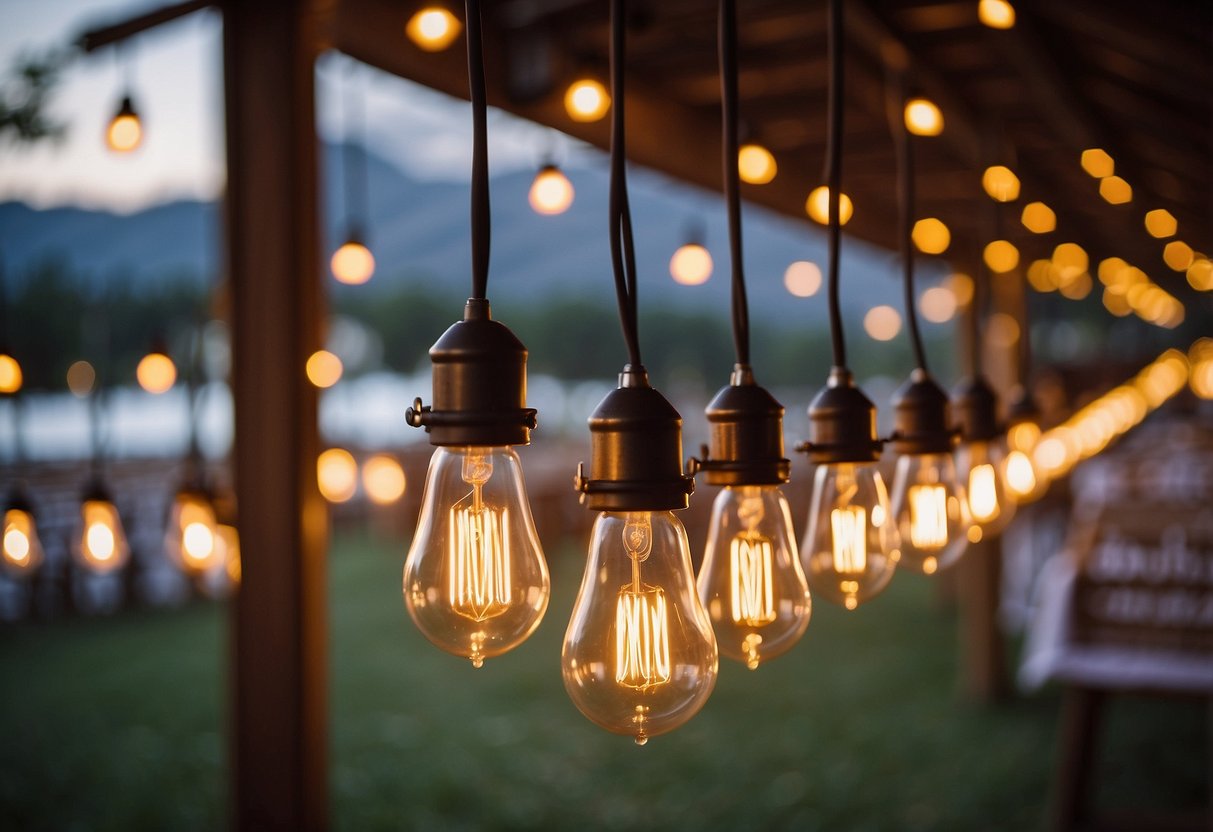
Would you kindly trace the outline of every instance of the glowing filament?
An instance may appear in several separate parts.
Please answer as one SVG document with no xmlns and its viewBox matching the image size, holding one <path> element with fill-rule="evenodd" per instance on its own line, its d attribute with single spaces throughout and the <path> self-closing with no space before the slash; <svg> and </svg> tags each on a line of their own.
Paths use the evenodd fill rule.
<svg viewBox="0 0 1213 832">
<path fill-rule="evenodd" d="M 182 550 L 186 557 L 195 563 L 208 561 L 215 552 L 215 537 L 210 527 L 202 522 L 192 522 L 184 527 L 182 534 Z"/>
<path fill-rule="evenodd" d="M 913 485 L 909 490 L 910 528 L 910 538 L 913 546 L 921 550 L 941 549 L 948 543 L 947 516 L 947 497 L 945 489 L 942 485 Z"/>
<path fill-rule="evenodd" d="M 616 614 L 616 683 L 642 691 L 669 682 L 671 677 L 667 607 L 663 590 L 658 587 L 648 587 L 638 590 L 632 585 L 624 585 L 618 596 Z"/>
<path fill-rule="evenodd" d="M 1038 485 L 1031 461 L 1023 451 L 1015 450 L 1008 455 L 1006 465 L 1006 480 L 1012 491 L 1018 496 L 1022 497 L 1031 494 Z"/>
<path fill-rule="evenodd" d="M 831 510 L 831 524 L 833 547 L 834 570 L 841 574 L 862 574 L 866 569 L 866 512 L 863 507 L 854 506 Z"/>
<path fill-rule="evenodd" d="M 5 516 L 3 543 L 3 554 L 6 561 L 12 565 L 21 568 L 28 566 L 31 560 L 32 546 L 31 542 L 32 526 L 32 519 L 27 512 L 16 509 L 10 509 Z"/>
<path fill-rule="evenodd" d="M 997 517 L 999 512 L 995 481 L 996 473 L 993 465 L 986 463 L 971 468 L 969 479 L 969 505 L 974 520 L 979 523 L 986 523 Z"/>
<path fill-rule="evenodd" d="M 506 612 L 511 600 L 509 542 L 505 531 L 509 511 L 474 505 L 451 510 L 450 517 L 449 554 L 449 596 L 452 607 L 457 613 L 475 621 L 483 621 Z"/>
<path fill-rule="evenodd" d="M 85 535 L 85 542 L 88 555 L 94 560 L 102 562 L 107 561 L 115 554 L 115 538 L 112 530 L 106 523 L 98 521 L 89 524 Z"/>
<path fill-rule="evenodd" d="M 774 621 L 776 617 L 772 582 L 773 562 L 772 546 L 769 540 L 759 536 L 737 535 L 730 543 L 731 573 L 732 578 L 730 594 L 732 621 L 754 627 L 759 627 Z"/>
</svg>

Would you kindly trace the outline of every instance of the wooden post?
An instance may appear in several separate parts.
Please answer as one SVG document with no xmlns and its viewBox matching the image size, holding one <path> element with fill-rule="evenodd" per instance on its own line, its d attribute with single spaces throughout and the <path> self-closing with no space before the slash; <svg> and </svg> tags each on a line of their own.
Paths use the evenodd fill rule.
<svg viewBox="0 0 1213 832">
<path fill-rule="evenodd" d="M 320 830 L 328 827 L 325 561 L 328 531 L 327 509 L 316 487 L 315 463 L 318 451 L 317 396 L 304 374 L 305 358 L 320 345 L 319 324 L 323 309 L 318 229 L 316 130 L 314 120 L 314 61 L 318 46 L 311 0 L 227 0 L 223 6 L 227 170 L 227 240 L 231 301 L 235 419 L 235 473 L 242 555 L 242 583 L 234 604 L 231 669 L 232 715 L 233 828 L 240 830 Z"/>
<path fill-rule="evenodd" d="M 968 552 L 956 567 L 960 610 L 961 668 L 963 693 L 975 701 L 990 703 L 1006 698 L 1010 691 L 1004 643 L 998 620 L 1001 570 L 1001 537 L 995 536 L 970 545 Z"/>
<path fill-rule="evenodd" d="M 1068 685 L 1064 688 L 1061 715 L 1058 731 L 1058 757 L 1055 776 L 1052 827 L 1057 832 L 1066 832 L 1080 827 L 1090 810 L 1089 802 L 1095 756 L 1096 736 L 1104 699 L 1104 692 L 1076 685 Z"/>
</svg>

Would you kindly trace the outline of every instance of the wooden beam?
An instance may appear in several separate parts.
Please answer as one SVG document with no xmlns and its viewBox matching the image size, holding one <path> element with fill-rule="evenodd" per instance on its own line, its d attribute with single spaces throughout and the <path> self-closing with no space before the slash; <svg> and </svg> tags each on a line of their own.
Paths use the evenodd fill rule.
<svg viewBox="0 0 1213 832">
<path fill-rule="evenodd" d="M 186 0 L 186 1 L 155 9 L 146 13 L 115 24 L 88 31 L 77 38 L 76 45 L 87 54 L 100 48 L 120 42 L 148 30 L 214 5 L 214 0 Z"/>
<path fill-rule="evenodd" d="M 232 787 L 235 830 L 323 830 L 328 824 L 326 602 L 327 508 L 317 489 L 315 467 L 318 449 L 317 394 L 303 373 L 306 357 L 320 346 L 320 323 L 323 310 L 318 223 L 314 71 L 317 42 L 313 0 L 229 0 L 224 7 L 224 57 L 227 161 L 226 228 L 232 305 L 235 474 L 243 558 L 241 585 L 232 610 Z"/>
</svg>

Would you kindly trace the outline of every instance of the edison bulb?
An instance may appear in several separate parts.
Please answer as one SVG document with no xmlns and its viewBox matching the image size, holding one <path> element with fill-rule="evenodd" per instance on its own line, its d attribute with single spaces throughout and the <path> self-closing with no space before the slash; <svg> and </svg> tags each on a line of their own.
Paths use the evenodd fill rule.
<svg viewBox="0 0 1213 832">
<path fill-rule="evenodd" d="M 575 705 L 587 718 L 608 731 L 631 736 L 638 746 L 685 723 L 701 709 L 713 690 L 718 672 L 717 642 L 709 619 L 697 595 L 684 526 L 670 511 L 602 513 L 595 520 L 586 568 L 562 649 L 562 672 L 565 688 Z"/>
<path fill-rule="evenodd" d="M 1014 500 L 1017 505 L 1034 501 L 1044 494 L 1048 486 L 1048 478 L 1037 473 L 1031 454 L 1041 436 L 1041 429 L 1035 421 L 1024 421 L 1011 426 L 1007 433 L 1008 451 L 1002 469 L 1002 475 L 1008 495 Z"/>
<path fill-rule="evenodd" d="M 432 457 L 424 487 L 419 524 L 408 553 L 403 576 L 403 594 L 410 615 L 423 634 L 439 648 L 470 659 L 474 667 L 519 645 L 536 629 L 549 603 L 550 585 L 548 571 L 527 500 L 519 459 L 511 447 L 439 447 Z"/>
<path fill-rule="evenodd" d="M 557 165 L 546 165 L 538 171 L 530 189 L 528 197 L 531 207 L 539 214 L 549 216 L 562 214 L 572 205 L 575 195 L 574 186 Z"/>
<path fill-rule="evenodd" d="M 891 512 L 889 496 L 875 462 L 869 463 L 832 463 L 819 465 L 815 471 L 807 533 L 801 546 L 801 556 L 809 586 L 814 593 L 852 610 L 884 589 L 891 577 L 900 556 L 898 533 Z"/>
<path fill-rule="evenodd" d="M 1004 468 L 1005 454 L 1000 441 L 972 441 L 961 445 L 957 452 L 957 467 L 962 480 L 965 484 L 968 501 L 969 514 L 972 524 L 969 535 L 971 541 L 976 542 L 990 534 L 995 534 L 1004 529 L 1014 514 L 1016 505 L 1007 493 L 1004 478 Z"/>
<path fill-rule="evenodd" d="M 805 632 L 811 613 L 810 595 L 797 550 L 789 507 L 785 496 L 776 485 L 723 487 L 714 502 L 706 553 L 697 581 L 698 593 L 714 628 L 720 654 L 743 663 L 750 669 L 789 650 Z"/>
<path fill-rule="evenodd" d="M 109 573 L 123 566 L 129 557 L 129 548 L 118 512 L 113 503 L 106 499 L 86 499 L 82 505 L 80 530 L 75 549 L 76 556 L 86 568 L 97 573 Z"/>
<path fill-rule="evenodd" d="M 133 106 L 130 96 L 123 98 L 119 108 L 109 123 L 106 132 L 106 141 L 109 148 L 114 152 L 125 153 L 133 151 L 139 147 L 142 141 L 142 130 L 141 121 Z"/>
<path fill-rule="evenodd" d="M 154 350 L 143 357 L 138 364 L 136 370 L 136 377 L 140 387 L 150 394 L 159 395 L 171 389 L 177 378 L 177 369 L 171 358 L 165 352 Z"/>
<path fill-rule="evenodd" d="M 908 566 L 928 576 L 957 563 L 968 544 L 967 535 L 969 524 L 965 490 L 958 480 L 951 453 L 928 453 L 924 454 L 906 454 L 899 457 L 894 477 L 891 504 L 900 540 L 900 566 Z"/>
<path fill-rule="evenodd" d="M 334 278 L 340 282 L 349 285 L 361 285 L 370 280 L 375 270 L 375 259 L 368 247 L 356 239 L 351 238 L 339 247 L 331 257 L 330 266 Z"/>
<path fill-rule="evenodd" d="M 709 279 L 713 270 L 713 262 L 710 252 L 704 247 L 698 243 L 688 242 L 676 250 L 670 261 L 670 274 L 677 283 L 690 286 L 701 285 Z"/>
<path fill-rule="evenodd" d="M 586 123 L 600 120 L 608 111 L 611 101 L 609 93 L 601 83 L 594 79 L 582 78 L 570 84 L 565 93 L 564 102 L 567 114 L 575 121 Z"/>
<path fill-rule="evenodd" d="M 31 512 L 23 508 L 9 508 L 4 515 L 2 547 L 3 565 L 7 573 L 18 577 L 32 574 L 43 561 L 43 551 L 37 531 L 35 519 Z"/>
<path fill-rule="evenodd" d="M 225 557 L 225 550 L 218 537 L 218 525 L 214 508 L 206 494 L 198 491 L 184 490 L 175 495 L 165 536 L 165 545 L 168 556 L 190 574 L 207 572 L 222 563 Z"/>
</svg>

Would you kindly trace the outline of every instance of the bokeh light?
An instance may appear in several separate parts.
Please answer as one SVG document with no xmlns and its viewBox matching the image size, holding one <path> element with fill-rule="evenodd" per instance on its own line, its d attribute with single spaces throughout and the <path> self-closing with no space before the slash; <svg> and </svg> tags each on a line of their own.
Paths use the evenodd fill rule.
<svg viewBox="0 0 1213 832">
<path fill-rule="evenodd" d="M 88 361 L 78 360 L 69 366 L 66 377 L 69 390 L 76 396 L 82 398 L 88 396 L 92 391 L 96 382 L 96 373 L 94 368 Z"/>
<path fill-rule="evenodd" d="M 165 392 L 172 388 L 177 378 L 177 369 L 171 358 L 165 353 L 158 351 L 154 351 L 145 355 L 140 361 L 136 369 L 136 377 L 140 387 L 149 393 L 157 395 Z"/>
<path fill-rule="evenodd" d="M 1080 162 L 1084 171 L 1094 178 L 1102 179 L 1113 175 L 1115 167 L 1113 160 L 1107 152 L 1100 148 L 1091 148 L 1083 151 L 1080 158 Z"/>
<path fill-rule="evenodd" d="M 1048 205 L 1040 201 L 1035 201 L 1025 205 L 1021 217 L 1021 221 L 1025 228 L 1034 233 L 1041 234 L 1052 232 L 1056 227 L 1056 214 Z"/>
<path fill-rule="evenodd" d="M 670 274 L 677 283 L 690 286 L 704 284 L 710 277 L 713 270 L 713 260 L 706 248 L 696 243 L 687 243 L 676 250 L 669 264 Z"/>
<path fill-rule="evenodd" d="M 1154 209 L 1146 213 L 1144 220 L 1146 230 L 1153 237 L 1162 239 L 1173 236 L 1177 233 L 1178 224 L 1176 219 L 1167 209 Z"/>
<path fill-rule="evenodd" d="M 809 217 L 820 224 L 825 225 L 829 223 L 829 188 L 823 185 L 814 189 L 807 198 L 805 208 Z M 840 224 L 845 226 L 853 214 L 853 204 L 851 198 L 843 191 L 839 196 L 839 202 Z"/>
<path fill-rule="evenodd" d="M 422 50 L 433 52 L 441 51 L 449 47 L 460 34 L 462 27 L 462 22 L 446 8 L 439 6 L 427 6 L 418 10 L 408 21 L 405 31 L 410 40 Z"/>
<path fill-rule="evenodd" d="M 955 316 L 958 306 L 956 295 L 947 286 L 938 286 L 926 289 L 921 295 L 919 306 L 922 315 L 928 322 L 940 324 L 948 322 Z"/>
<path fill-rule="evenodd" d="M 983 259 L 989 269 L 996 273 L 1006 273 L 1015 269 L 1019 261 L 1019 253 L 1017 248 L 1007 240 L 996 240 L 986 245 L 983 254 Z"/>
<path fill-rule="evenodd" d="M 529 191 L 528 200 L 533 210 L 540 215 L 550 216 L 564 213 L 572 204 L 576 193 L 571 182 L 558 166 L 546 165 L 538 171 Z"/>
<path fill-rule="evenodd" d="M 572 120 L 585 123 L 597 121 L 604 117 L 610 106 L 610 96 L 606 89 L 598 80 L 583 78 L 575 81 L 567 88 L 564 99 L 566 111 Z"/>
<path fill-rule="evenodd" d="M 19 362 L 12 356 L 6 353 L 0 353 L 0 394 L 12 394 L 17 392 L 21 389 L 23 382 L 23 373 Z"/>
<path fill-rule="evenodd" d="M 751 143 L 740 146 L 738 154 L 738 169 L 740 179 L 746 183 L 759 185 L 771 182 L 777 174 L 777 164 L 775 158 L 768 149 L 761 145 Z"/>
<path fill-rule="evenodd" d="M 306 363 L 306 373 L 310 382 L 318 388 L 325 389 L 333 386 L 341 379 L 344 368 L 340 358 L 331 352 L 322 349 L 315 352 L 309 357 Z"/>
<path fill-rule="evenodd" d="M 792 262 L 785 271 L 784 278 L 784 284 L 789 293 L 797 297 L 804 298 L 811 297 L 817 293 L 821 287 L 823 278 L 821 269 L 816 263 L 801 260 Z"/>
<path fill-rule="evenodd" d="M 908 99 L 904 108 L 904 120 L 907 130 L 914 135 L 927 136 L 935 136 L 940 134 L 944 127 L 944 121 L 941 111 L 933 101 L 922 97 Z"/>
<path fill-rule="evenodd" d="M 988 167 L 984 172 L 982 178 L 982 185 L 987 194 L 997 202 L 1011 202 L 1018 199 L 1020 191 L 1020 182 L 1017 176 L 1007 166 L 997 165 Z"/>
<path fill-rule="evenodd" d="M 342 283 L 349 285 L 361 285 L 370 280 L 374 273 L 375 267 L 375 260 L 368 247 L 356 239 L 350 239 L 338 248 L 332 256 L 330 263 L 331 271 L 335 279 Z"/>
<path fill-rule="evenodd" d="M 895 337 L 901 331 L 901 315 L 896 309 L 887 305 L 875 306 L 867 312 L 863 320 L 863 325 L 866 333 L 872 338 L 879 341 L 888 341 Z"/>
<path fill-rule="evenodd" d="M 319 489 L 324 498 L 333 503 L 344 503 L 351 499 L 356 492 L 358 480 L 358 466 L 352 454 L 342 448 L 331 448 L 321 453 L 317 461 L 317 478 Z"/>
<path fill-rule="evenodd" d="M 362 468 L 362 482 L 364 490 L 370 500 L 377 505 L 389 505 L 399 500 L 405 494 L 406 482 L 404 470 L 395 457 L 385 454 L 378 454 L 367 459 Z"/>
<path fill-rule="evenodd" d="M 924 253 L 934 255 L 942 254 L 949 247 L 951 239 L 950 232 L 946 224 L 937 218 L 931 217 L 918 220 L 913 227 L 911 237 L 917 248 Z"/>
</svg>

